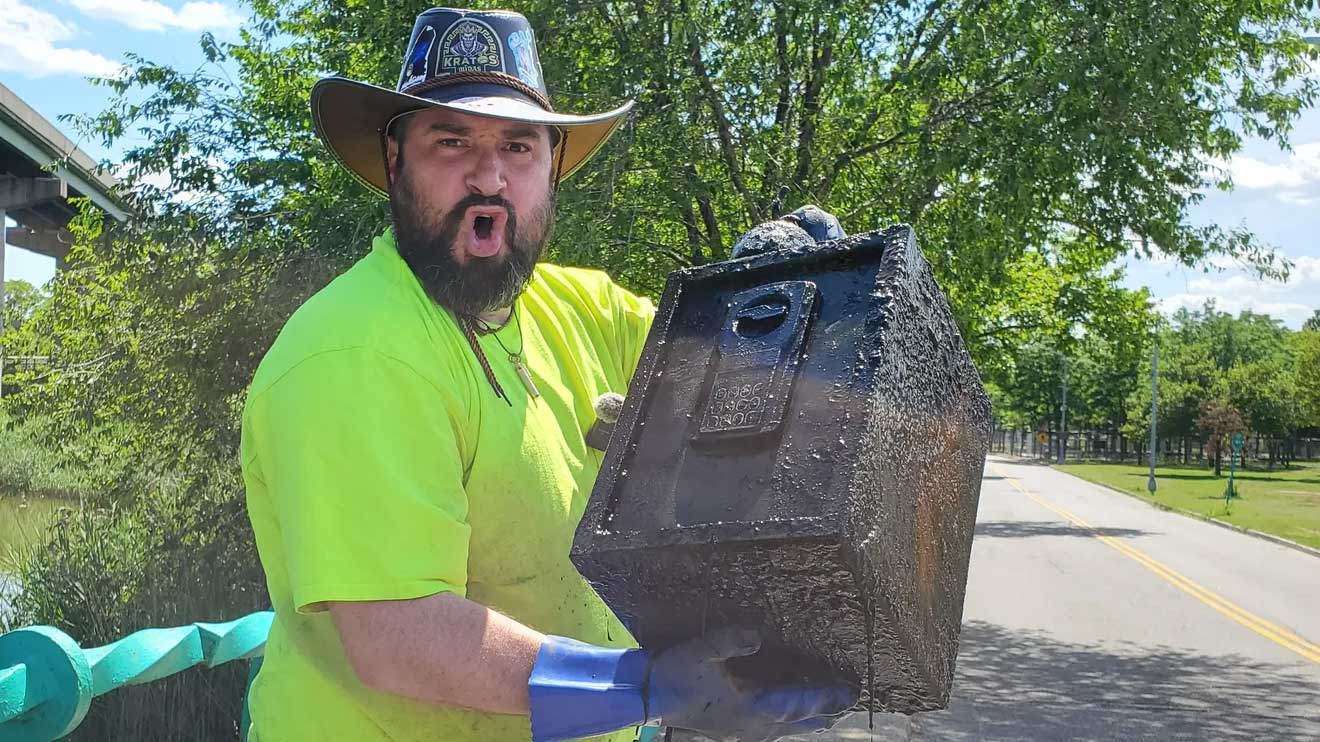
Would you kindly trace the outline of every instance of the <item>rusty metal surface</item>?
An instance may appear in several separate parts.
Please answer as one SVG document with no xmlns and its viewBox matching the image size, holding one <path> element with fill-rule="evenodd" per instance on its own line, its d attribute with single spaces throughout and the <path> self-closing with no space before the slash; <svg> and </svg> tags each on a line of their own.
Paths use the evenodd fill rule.
<svg viewBox="0 0 1320 742">
<path fill-rule="evenodd" d="M 989 434 L 989 403 L 946 304 L 907 227 L 899 226 L 822 245 L 776 250 L 672 275 L 574 546 L 573 560 L 645 646 L 663 647 L 721 625 L 759 626 L 767 647 L 741 669 L 757 676 L 810 681 L 841 676 L 863 687 L 866 708 L 910 713 L 946 705 L 952 678 L 980 480 Z"/>
</svg>

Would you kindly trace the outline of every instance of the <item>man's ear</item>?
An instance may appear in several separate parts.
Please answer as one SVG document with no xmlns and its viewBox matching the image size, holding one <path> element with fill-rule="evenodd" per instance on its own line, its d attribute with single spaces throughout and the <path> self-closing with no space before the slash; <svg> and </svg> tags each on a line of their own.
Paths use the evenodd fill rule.
<svg viewBox="0 0 1320 742">
<path fill-rule="evenodd" d="M 390 183 L 397 181 L 398 177 L 397 165 L 399 161 L 400 149 L 401 143 L 398 137 L 391 134 L 385 135 L 386 151 L 386 167 Z"/>
</svg>

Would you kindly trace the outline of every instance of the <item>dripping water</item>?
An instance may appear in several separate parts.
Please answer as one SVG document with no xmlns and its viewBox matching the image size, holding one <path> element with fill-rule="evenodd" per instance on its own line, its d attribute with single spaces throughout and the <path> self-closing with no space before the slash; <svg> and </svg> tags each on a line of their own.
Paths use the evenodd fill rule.
<svg viewBox="0 0 1320 742">
<path fill-rule="evenodd" d="M 710 601 L 710 597 L 713 575 L 714 537 L 712 533 L 705 555 L 705 581 L 701 622 L 701 635 L 704 639 L 707 633 L 707 623 Z"/>
<path fill-rule="evenodd" d="M 868 600 L 865 604 L 866 615 L 865 619 L 866 625 L 867 677 L 868 689 L 868 727 L 873 741 L 874 739 L 874 723 L 875 695 L 874 688 L 875 684 L 873 658 L 873 623 L 874 611 L 871 603 Z"/>
</svg>

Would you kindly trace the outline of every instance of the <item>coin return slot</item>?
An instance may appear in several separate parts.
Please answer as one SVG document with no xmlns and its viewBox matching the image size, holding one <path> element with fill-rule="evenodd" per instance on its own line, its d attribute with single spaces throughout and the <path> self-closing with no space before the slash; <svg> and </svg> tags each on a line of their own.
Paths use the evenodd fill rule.
<svg viewBox="0 0 1320 742">
<path fill-rule="evenodd" d="M 735 320 L 733 328 L 737 335 L 744 338 L 756 338 L 763 337 L 773 332 L 783 325 L 788 315 L 789 305 L 786 298 L 775 298 L 763 303 L 748 307 L 739 312 Z"/>
</svg>

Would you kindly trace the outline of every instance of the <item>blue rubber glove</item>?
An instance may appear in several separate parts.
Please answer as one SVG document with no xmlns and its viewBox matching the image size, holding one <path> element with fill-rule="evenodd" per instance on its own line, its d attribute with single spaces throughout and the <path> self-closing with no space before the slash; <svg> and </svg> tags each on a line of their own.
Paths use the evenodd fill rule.
<svg viewBox="0 0 1320 742">
<path fill-rule="evenodd" d="M 813 205 L 805 205 L 780 218 L 795 224 L 804 230 L 818 243 L 843 238 L 846 234 L 835 216 Z"/>
<path fill-rule="evenodd" d="M 591 736 L 641 724 L 648 720 L 644 692 L 652 658 L 643 650 L 605 648 L 558 636 L 545 636 L 528 680 L 529 708 L 533 742 L 553 742 Z"/>
<path fill-rule="evenodd" d="M 684 643 L 653 657 L 644 650 L 607 649 L 559 637 L 546 637 L 528 681 L 533 742 L 551 742 L 593 735 L 651 721 L 696 732 L 715 739 L 760 742 L 827 728 L 857 702 L 857 690 L 846 687 L 761 687 L 738 682 L 724 664 L 733 657 L 755 654 L 761 644 L 757 633 L 744 630 L 723 630 Z"/>
<path fill-rule="evenodd" d="M 730 673 L 726 664 L 731 658 L 755 654 L 760 648 L 760 638 L 756 631 L 729 629 L 712 632 L 708 636 L 688 641 L 659 655 L 651 667 L 648 689 L 648 712 L 668 726 L 693 731 L 714 739 L 744 742 L 768 742 L 784 736 L 809 733 L 829 728 L 858 702 L 857 690 L 843 685 L 832 687 L 794 686 L 764 687 L 741 682 Z"/>
</svg>

